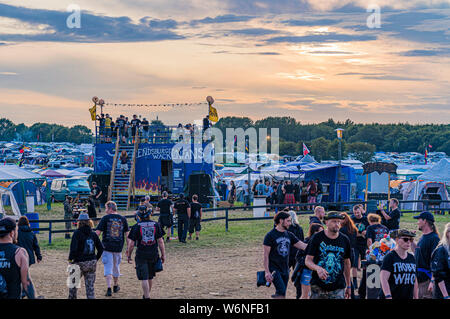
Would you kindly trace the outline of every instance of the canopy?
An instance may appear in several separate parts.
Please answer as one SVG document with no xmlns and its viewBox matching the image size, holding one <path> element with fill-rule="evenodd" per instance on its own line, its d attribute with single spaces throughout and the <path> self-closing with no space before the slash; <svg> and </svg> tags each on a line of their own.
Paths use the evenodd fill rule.
<svg viewBox="0 0 450 319">
<path fill-rule="evenodd" d="M 9 199 L 11 204 L 12 212 L 16 218 L 17 220 L 21 215 L 20 210 L 14 195 L 11 189 L 2 187 L 0 185 L 0 213 L 4 215 L 2 216 L 9 217 L 11 216 L 5 212 L 4 203 L 5 196 L 10 198 Z"/>
<path fill-rule="evenodd" d="M 44 178 L 40 175 L 19 167 L 20 166 L 14 165 L 2 165 L 4 166 L 0 166 L 0 181 L 10 181 L 25 180 L 42 179 Z"/>
<path fill-rule="evenodd" d="M 446 159 L 443 159 L 437 163 L 417 178 L 420 180 L 433 181 L 440 182 L 448 184 L 450 184 L 450 160 Z"/>
<path fill-rule="evenodd" d="M 64 175 L 54 170 L 46 170 L 40 174 L 43 176 L 48 177 L 64 177 Z"/>
</svg>

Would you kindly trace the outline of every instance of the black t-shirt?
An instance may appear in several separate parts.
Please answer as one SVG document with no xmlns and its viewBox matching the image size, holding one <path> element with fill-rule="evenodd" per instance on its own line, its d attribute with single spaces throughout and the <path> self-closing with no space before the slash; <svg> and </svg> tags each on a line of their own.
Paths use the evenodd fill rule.
<svg viewBox="0 0 450 319">
<path fill-rule="evenodd" d="M 324 230 L 313 235 L 308 244 L 307 249 L 307 255 L 313 256 L 313 262 L 317 265 L 325 269 L 328 273 L 327 279 L 323 280 L 319 278 L 317 272 L 313 271 L 311 282 L 311 285 L 316 285 L 327 291 L 332 291 L 345 288 L 346 284 L 344 274 L 344 260 L 349 259 L 351 250 L 349 238 L 340 232 L 339 235 L 336 239 L 329 239 L 326 235 Z"/>
<path fill-rule="evenodd" d="M 274 228 L 269 232 L 265 236 L 263 244 L 266 246 L 270 246 L 271 248 L 269 255 L 269 271 L 271 272 L 275 271 L 275 270 L 285 274 L 289 272 L 289 260 L 290 250 L 291 246 L 295 245 L 299 240 L 295 235 L 288 231 L 280 232 Z"/>
<path fill-rule="evenodd" d="M 360 218 L 355 217 L 354 215 L 351 217 L 355 225 L 358 230 L 358 235 L 361 235 L 362 232 L 366 230 L 369 225 L 369 223 L 367 219 L 368 218 L 363 216 Z M 357 236 L 356 238 L 356 242 L 357 246 L 362 247 L 366 247 L 367 242 L 366 237 L 362 236 Z M 367 237 L 367 232 L 366 235 Z"/>
<path fill-rule="evenodd" d="M 140 125 L 141 121 L 138 119 L 132 119 L 130 123 L 131 123 L 132 128 L 134 129 Z"/>
<path fill-rule="evenodd" d="M 287 194 L 294 193 L 294 186 L 291 184 L 287 185 L 284 186 L 285 192 Z"/>
<path fill-rule="evenodd" d="M 408 252 L 406 259 L 401 259 L 395 250 L 390 252 L 384 257 L 381 269 L 390 272 L 390 276 L 388 281 L 390 288 L 392 299 L 413 299 L 413 291 L 416 278 L 416 265 L 414 256 Z M 385 298 L 382 289 L 380 292 L 380 298 Z"/>
<path fill-rule="evenodd" d="M 299 240 L 304 241 L 304 233 L 302 227 L 293 223 L 289 228 L 288 231 L 294 234 Z M 290 252 L 290 256 L 294 258 L 297 253 L 298 249 L 295 247 L 291 246 Z"/>
<path fill-rule="evenodd" d="M 347 236 L 350 241 L 350 244 L 351 248 L 356 248 L 357 242 L 356 231 L 354 231 L 351 235 L 349 231 L 349 230 L 346 226 L 342 226 L 340 230 L 341 233 Z"/>
<path fill-rule="evenodd" d="M 200 211 L 202 207 L 200 203 L 192 203 L 190 204 L 191 212 L 191 219 L 199 219 L 200 217 Z"/>
<path fill-rule="evenodd" d="M 117 127 L 120 127 L 118 128 L 123 129 L 125 126 L 125 121 L 126 120 L 122 119 L 119 118 L 116 122 Z"/>
<path fill-rule="evenodd" d="M 430 271 L 431 267 L 431 257 L 432 253 L 439 243 L 440 240 L 438 235 L 433 232 L 429 234 L 423 235 L 422 236 L 419 241 L 415 250 L 414 254 L 418 270 L 417 275 L 418 282 L 421 283 L 430 279 L 432 279 L 426 275 L 426 272 L 419 270 L 422 269 L 427 270 L 431 277 Z"/>
<path fill-rule="evenodd" d="M 388 214 L 391 218 L 390 220 L 386 220 L 385 222 L 385 226 L 389 228 L 389 230 L 394 230 L 399 229 L 400 218 L 401 214 L 399 209 L 397 208 L 396 208 Z"/>
<path fill-rule="evenodd" d="M 158 251 L 158 244 L 157 240 L 165 235 L 164 231 L 158 223 L 153 221 L 142 221 L 132 226 L 130 233 L 129 232 L 128 238 L 136 242 L 137 251 L 136 252 L 136 261 L 148 261 L 155 262 L 159 256 Z"/>
<path fill-rule="evenodd" d="M 187 209 L 190 208 L 190 205 L 188 201 L 184 199 L 180 200 L 178 200 L 174 205 L 174 207 L 177 211 L 177 215 L 180 216 L 187 216 Z"/>
<path fill-rule="evenodd" d="M 316 216 L 310 216 L 310 219 L 309 224 L 311 225 L 313 223 L 319 224 L 323 225 L 322 221 Z"/>
<path fill-rule="evenodd" d="M 99 121 L 99 126 L 101 127 L 105 127 L 105 118 L 100 118 Z"/>
<path fill-rule="evenodd" d="M 161 199 L 157 204 L 157 206 L 160 210 L 160 215 L 162 216 L 166 216 L 171 214 L 171 212 L 170 208 L 173 204 L 171 200 L 167 199 Z"/>
<path fill-rule="evenodd" d="M 124 234 L 129 231 L 128 224 L 126 218 L 118 214 L 110 214 L 102 217 L 96 229 L 102 231 L 102 242 L 105 248 L 105 251 L 112 252 L 121 252 L 123 248 L 124 242 Z"/>
<path fill-rule="evenodd" d="M 372 243 L 379 241 L 384 238 L 384 235 L 389 234 L 389 230 L 386 226 L 379 224 L 374 224 L 367 227 L 366 238 L 369 239 L 369 237 L 372 241 Z"/>
<path fill-rule="evenodd" d="M 95 197 L 99 196 L 98 195 L 101 191 L 100 187 L 96 186 L 92 188 L 92 192 Z"/>
<path fill-rule="evenodd" d="M 143 120 L 141 123 L 144 131 L 148 131 L 149 129 L 149 122 L 147 120 Z"/>
</svg>

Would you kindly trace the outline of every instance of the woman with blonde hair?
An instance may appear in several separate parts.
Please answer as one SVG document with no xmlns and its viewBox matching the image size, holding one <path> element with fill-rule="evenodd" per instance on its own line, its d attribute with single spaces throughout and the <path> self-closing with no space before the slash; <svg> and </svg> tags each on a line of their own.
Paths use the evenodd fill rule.
<svg viewBox="0 0 450 319">
<path fill-rule="evenodd" d="M 431 269 L 433 277 L 431 282 L 434 283 L 433 292 L 433 299 L 449 299 L 450 283 L 450 268 L 449 264 L 450 246 L 450 223 L 447 223 L 445 226 L 444 232 L 441 239 L 439 244 L 433 252 L 431 260 Z"/>
</svg>

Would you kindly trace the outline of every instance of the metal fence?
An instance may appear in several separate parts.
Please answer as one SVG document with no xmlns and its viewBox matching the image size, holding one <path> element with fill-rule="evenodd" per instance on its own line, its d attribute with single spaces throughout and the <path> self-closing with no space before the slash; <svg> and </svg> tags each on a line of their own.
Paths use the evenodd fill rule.
<svg viewBox="0 0 450 319">
<path fill-rule="evenodd" d="M 303 208 L 301 207 L 323 206 L 327 210 L 349 211 L 354 205 L 359 204 L 368 205 L 376 203 L 377 201 L 354 201 L 350 202 L 335 202 L 317 203 L 285 204 L 279 204 L 255 206 L 241 206 L 231 207 L 209 208 L 202 209 L 203 212 L 213 212 L 215 217 L 206 218 L 202 218 L 202 223 L 213 221 L 225 220 L 225 231 L 229 232 L 229 223 L 232 222 L 258 220 L 265 220 L 272 219 L 275 214 L 286 207 Z M 47 224 L 49 227 L 40 228 L 32 228 L 33 231 L 48 232 L 48 238 L 49 244 L 52 244 L 52 234 L 75 232 L 75 229 L 66 230 L 54 229 L 54 225 L 59 223 L 76 222 L 76 219 L 68 220 L 67 218 L 62 220 L 30 220 L 30 223 Z M 450 201 L 441 201 L 440 205 L 436 205 L 435 201 L 430 201 L 426 200 L 416 201 L 410 200 L 412 201 L 399 201 L 400 205 L 406 203 L 422 203 L 426 207 L 428 211 L 440 214 L 450 213 L 450 209 L 448 208 L 441 207 L 442 204 L 450 203 Z M 266 208 L 266 213 L 261 217 L 248 217 L 230 218 L 229 213 L 231 211 L 242 210 L 247 210 L 251 211 L 255 208 Z M 297 215 L 313 215 L 313 209 L 309 210 L 304 210 L 296 211 Z M 417 213 L 423 210 L 402 210 L 402 214 Z M 216 217 L 216 212 L 225 212 L 225 216 L 221 217 Z M 135 218 L 135 214 L 131 215 L 125 215 L 124 218 Z M 176 223 L 174 223 L 171 232 L 176 228 Z M 102 218 L 94 218 L 93 221 L 99 220 Z M 157 213 L 152 216 L 159 216 L 159 214 Z"/>
</svg>

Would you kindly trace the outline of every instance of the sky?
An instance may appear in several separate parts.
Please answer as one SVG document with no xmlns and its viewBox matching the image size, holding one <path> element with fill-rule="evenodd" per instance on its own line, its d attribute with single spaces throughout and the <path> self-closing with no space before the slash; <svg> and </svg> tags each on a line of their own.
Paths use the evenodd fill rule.
<svg viewBox="0 0 450 319">
<path fill-rule="evenodd" d="M 0 0 L 0 116 L 28 125 L 38 122 L 56 123 L 70 126 L 81 124 L 93 128 L 88 109 L 93 106 L 92 97 L 97 96 L 112 104 L 155 104 L 159 106 L 138 107 L 106 105 L 103 111 L 113 116 L 139 114 L 148 119 L 158 118 L 167 124 L 200 122 L 207 112 L 207 105 L 162 106 L 158 104 L 179 104 L 205 102 L 206 96 L 213 96 L 219 116 L 246 116 L 255 121 L 270 116 L 292 116 L 302 123 L 316 123 L 332 119 L 342 121 L 349 119 L 359 123 L 450 123 L 450 0 L 367 1 L 363 0 L 151 0 L 83 0 Z M 69 28 L 74 24 L 72 5 L 80 7 L 80 28 Z"/>
</svg>

